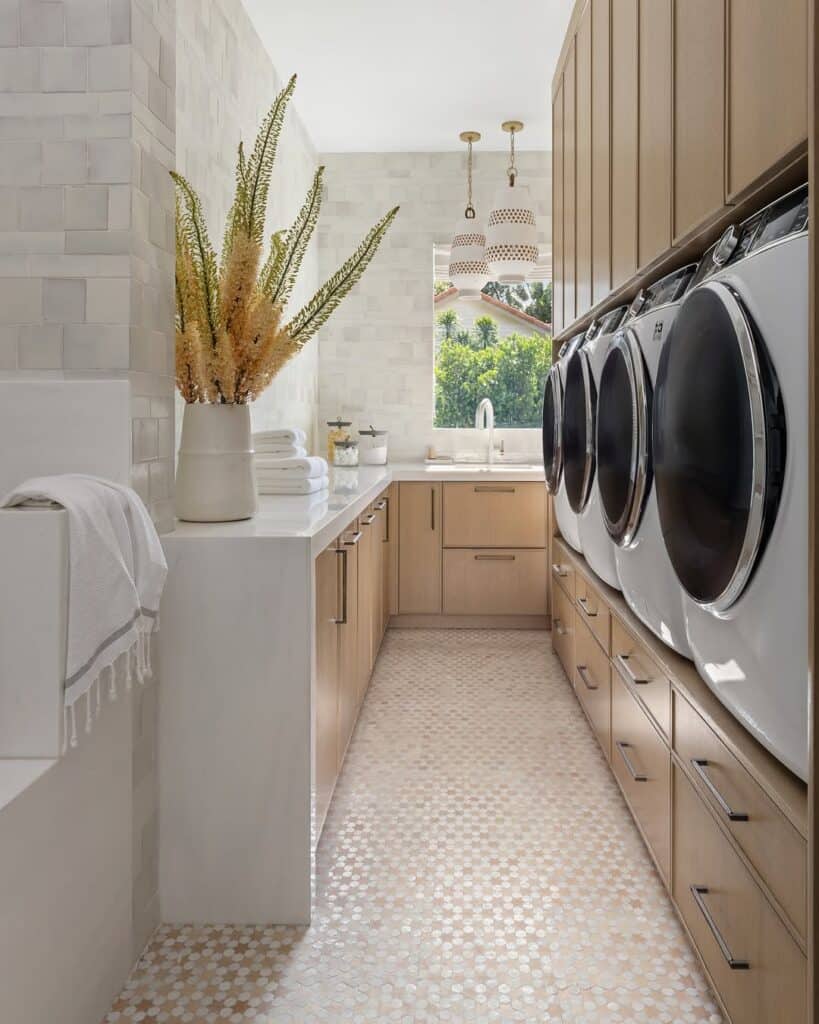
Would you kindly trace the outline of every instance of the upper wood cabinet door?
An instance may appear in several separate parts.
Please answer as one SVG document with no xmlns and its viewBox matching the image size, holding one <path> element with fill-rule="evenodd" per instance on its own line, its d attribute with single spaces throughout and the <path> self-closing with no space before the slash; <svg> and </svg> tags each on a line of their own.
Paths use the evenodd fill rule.
<svg viewBox="0 0 819 1024">
<path fill-rule="evenodd" d="M 612 286 L 616 288 L 635 274 L 637 269 L 638 207 L 638 0 L 611 0 L 611 118 Z"/>
<path fill-rule="evenodd" d="M 591 307 L 592 283 L 591 254 L 592 240 L 592 99 L 591 95 L 592 25 L 592 14 L 590 4 L 585 10 L 578 25 L 576 40 L 575 70 L 576 76 L 576 316 L 582 316 Z"/>
<path fill-rule="evenodd" d="M 591 79 L 592 212 L 591 216 L 592 232 L 591 238 L 592 254 L 592 304 L 596 304 L 606 297 L 611 289 L 611 151 L 610 70 L 611 66 L 610 11 L 610 0 L 591 0 L 592 38 Z"/>
<path fill-rule="evenodd" d="M 673 236 L 675 243 L 723 206 L 725 195 L 725 0 L 673 0 L 673 57 L 674 135 L 673 150 L 674 172 Z"/>
<path fill-rule="evenodd" d="M 553 275 L 553 333 L 559 333 L 565 325 L 563 299 L 564 267 L 563 244 L 564 212 L 564 193 L 563 189 L 564 171 L 563 146 L 563 88 L 562 76 L 553 98 L 552 124 L 553 138 L 552 197 L 553 218 L 552 222 L 553 236 L 552 243 Z"/>
<path fill-rule="evenodd" d="M 672 75 L 672 0 L 641 0 L 639 7 L 639 123 L 638 133 L 639 231 L 638 265 L 643 268 L 671 246 L 671 214 L 672 106 L 671 97 Z"/>
<path fill-rule="evenodd" d="M 728 160 L 727 189 L 729 198 L 733 198 L 807 138 L 807 108 L 808 0 L 728 0 Z"/>
<path fill-rule="evenodd" d="M 442 517 L 441 484 L 415 483 L 401 482 L 400 487 L 399 545 L 399 611 L 403 614 L 440 614 L 442 601 Z"/>
<path fill-rule="evenodd" d="M 564 292 L 563 299 L 564 327 L 572 323 L 577 316 L 576 297 L 576 242 L 577 220 L 576 169 L 576 69 L 575 45 L 573 40 L 564 66 L 563 81 L 564 104 L 563 115 L 564 204 L 563 223 L 563 248 Z"/>
</svg>

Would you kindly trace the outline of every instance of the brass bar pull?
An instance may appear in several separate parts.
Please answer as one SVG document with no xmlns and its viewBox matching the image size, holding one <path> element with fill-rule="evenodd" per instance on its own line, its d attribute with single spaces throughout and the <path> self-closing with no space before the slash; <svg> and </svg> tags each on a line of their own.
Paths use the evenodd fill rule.
<svg viewBox="0 0 819 1024">
<path fill-rule="evenodd" d="M 638 782 L 644 782 L 648 781 L 647 776 L 636 771 L 625 749 L 630 749 L 630 744 L 626 743 L 622 741 L 616 740 L 615 744 L 632 778 Z"/>
<path fill-rule="evenodd" d="M 708 775 L 705 769 L 709 766 L 709 761 L 705 759 L 691 758 L 691 764 L 695 772 L 700 778 L 727 818 L 731 821 L 749 821 L 748 814 L 743 812 L 737 812 L 733 810 L 714 784 Z"/>
<path fill-rule="evenodd" d="M 737 958 L 733 955 L 713 917 L 703 897 L 709 894 L 709 887 L 700 885 L 690 885 L 690 891 L 695 902 L 706 922 L 723 956 L 731 970 L 750 970 L 750 963 L 746 960 Z"/>
<path fill-rule="evenodd" d="M 553 562 L 552 569 L 554 574 L 561 578 L 566 578 L 569 574 L 568 568 L 566 568 L 559 564 Z"/>
<path fill-rule="evenodd" d="M 381 499 L 374 507 L 375 511 L 384 511 L 386 507 L 386 499 Z"/>
<path fill-rule="evenodd" d="M 566 635 L 567 631 L 563 626 L 561 620 L 558 618 L 553 618 L 553 624 L 554 628 L 558 635 L 562 636 Z"/>
<path fill-rule="evenodd" d="M 645 685 L 652 681 L 648 678 L 635 675 L 630 666 L 630 655 L 617 654 L 615 657 L 616 664 L 628 681 L 635 685 Z"/>
<path fill-rule="evenodd" d="M 587 671 L 587 666 L 583 665 L 577 665 L 576 668 L 581 680 L 589 691 L 595 691 L 599 689 L 598 685 L 591 682 Z"/>
<path fill-rule="evenodd" d="M 338 548 L 335 553 L 341 556 L 342 574 L 341 582 L 342 604 L 342 608 L 341 615 L 334 620 L 336 624 L 341 625 L 347 624 L 348 620 L 348 598 L 347 594 L 348 586 L 348 551 L 344 548 Z"/>
<path fill-rule="evenodd" d="M 492 485 L 476 485 L 474 488 L 474 492 L 479 493 L 516 493 L 516 488 L 512 486 Z"/>
<path fill-rule="evenodd" d="M 475 560 L 500 561 L 514 561 L 517 556 L 510 554 L 476 554 L 474 557 Z"/>
<path fill-rule="evenodd" d="M 389 531 L 390 527 L 389 506 L 389 496 L 385 496 L 382 501 L 382 508 L 385 512 L 385 531 L 383 541 L 385 543 L 389 543 L 390 539 L 390 535 Z"/>
<path fill-rule="evenodd" d="M 434 532 L 436 528 L 435 519 L 435 490 L 433 486 L 430 491 L 431 497 L 431 530 Z"/>
<path fill-rule="evenodd" d="M 350 539 L 345 539 L 344 543 L 348 546 L 353 546 L 357 545 L 360 541 L 362 537 L 362 531 L 359 530 L 353 533 L 349 538 Z"/>
<path fill-rule="evenodd" d="M 587 617 L 596 617 L 598 614 L 597 610 L 593 611 L 589 608 L 587 598 L 582 597 L 578 597 L 577 601 L 582 610 Z"/>
<path fill-rule="evenodd" d="M 370 514 L 370 515 L 363 517 L 360 524 L 367 526 L 372 525 L 376 518 L 374 514 Z"/>
</svg>

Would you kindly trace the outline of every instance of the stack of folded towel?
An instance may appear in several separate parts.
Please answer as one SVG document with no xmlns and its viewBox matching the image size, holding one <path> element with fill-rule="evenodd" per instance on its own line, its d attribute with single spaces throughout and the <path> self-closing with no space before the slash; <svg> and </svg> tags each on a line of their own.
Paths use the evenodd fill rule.
<svg viewBox="0 0 819 1024">
<path fill-rule="evenodd" d="M 306 436 L 299 428 L 284 429 L 254 434 L 255 462 L 259 494 L 267 495 L 282 494 L 308 495 L 329 489 L 328 463 L 322 458 L 307 456 L 305 448 Z"/>
</svg>

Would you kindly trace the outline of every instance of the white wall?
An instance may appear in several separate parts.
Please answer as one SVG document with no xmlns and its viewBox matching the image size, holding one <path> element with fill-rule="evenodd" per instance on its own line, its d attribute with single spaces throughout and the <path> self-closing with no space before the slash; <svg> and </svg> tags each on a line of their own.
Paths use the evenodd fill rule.
<svg viewBox="0 0 819 1024">
<path fill-rule="evenodd" d="M 234 195 L 236 154 L 240 139 L 252 147 L 258 126 L 284 82 L 298 68 L 274 68 L 255 31 L 240 0 L 177 0 L 177 112 L 176 135 L 177 167 L 191 182 L 201 197 L 214 245 L 220 250 L 226 217 Z M 318 344 L 314 338 L 252 406 L 254 429 L 285 425 L 298 426 L 312 433 L 317 408 Z M 278 149 L 268 209 L 267 236 L 290 224 L 301 207 L 317 166 L 316 154 L 292 101 Z M 318 284 L 318 247 L 315 238 L 306 256 L 289 308 L 295 310 L 312 295 Z"/>
<path fill-rule="evenodd" d="M 320 417 L 323 422 L 340 414 L 355 421 L 390 430 L 391 456 L 421 458 L 427 445 L 434 444 L 440 451 L 476 447 L 475 432 L 433 429 L 433 245 L 448 243 L 465 204 L 465 155 L 458 153 L 322 154 L 326 169 L 327 192 L 320 227 L 320 271 L 324 278 L 346 257 L 373 222 L 392 205 L 401 204 L 401 210 L 369 270 L 320 335 Z M 551 171 L 549 154 L 525 152 L 517 156 L 521 183 L 530 184 L 536 203 L 540 247 L 551 246 Z M 507 153 L 475 152 L 475 203 L 479 218 L 487 216 L 495 187 L 504 181 Z M 540 442 L 538 431 L 498 431 L 509 449 L 538 454 Z"/>
</svg>

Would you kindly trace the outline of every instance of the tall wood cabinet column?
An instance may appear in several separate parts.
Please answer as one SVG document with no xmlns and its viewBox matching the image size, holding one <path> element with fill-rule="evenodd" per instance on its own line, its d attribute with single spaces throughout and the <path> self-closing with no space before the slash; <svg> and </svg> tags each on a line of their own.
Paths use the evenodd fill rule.
<svg viewBox="0 0 819 1024">
<path fill-rule="evenodd" d="M 564 110 L 563 83 L 562 76 L 553 97 L 552 125 L 553 135 L 553 175 L 552 182 L 553 238 L 552 242 L 553 282 L 553 330 L 555 334 L 563 329 L 566 324 L 563 299 L 564 289 L 564 262 L 563 239 L 564 213 L 564 151 L 563 142 Z"/>
<path fill-rule="evenodd" d="M 639 0 L 611 0 L 611 42 L 613 58 L 611 62 L 611 186 L 612 208 L 611 226 L 612 236 L 612 285 L 617 288 L 635 274 L 637 269 L 638 215 L 638 84 Z"/>
<path fill-rule="evenodd" d="M 639 53 L 638 182 L 639 196 L 637 265 L 643 267 L 665 252 L 671 245 L 672 145 L 672 0 L 641 0 L 639 7 Z"/>
<path fill-rule="evenodd" d="M 611 116 L 610 103 L 611 97 L 610 78 L 611 56 L 611 0 L 591 0 L 592 36 L 591 97 L 591 138 L 592 152 L 591 187 L 592 302 L 596 304 L 607 296 L 612 286 L 611 267 Z"/>
<path fill-rule="evenodd" d="M 577 316 L 584 314 L 591 307 L 592 289 L 592 117 L 591 98 L 592 24 L 592 9 L 590 3 L 585 9 L 578 26 L 576 41 L 575 67 L 576 77 L 575 93 L 576 97 L 576 200 L 577 218 L 576 241 L 576 278 L 575 291 Z"/>
</svg>

